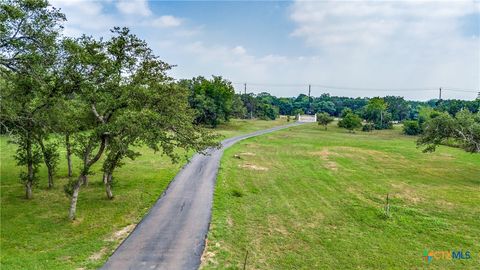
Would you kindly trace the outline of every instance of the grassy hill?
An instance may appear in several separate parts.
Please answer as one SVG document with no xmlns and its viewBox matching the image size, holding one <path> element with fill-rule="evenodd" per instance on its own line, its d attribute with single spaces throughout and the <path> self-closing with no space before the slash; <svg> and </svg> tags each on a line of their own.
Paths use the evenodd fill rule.
<svg viewBox="0 0 480 270">
<path fill-rule="evenodd" d="M 222 160 L 214 200 L 213 218 L 203 265 L 203 269 L 242 269 L 246 255 L 247 269 L 424 269 L 478 269 L 480 262 L 480 156 L 449 147 L 440 147 L 437 152 L 427 154 L 416 148 L 415 138 L 401 135 L 399 129 L 351 134 L 332 126 L 326 131 L 313 123 L 242 141 L 226 151 Z M 446 260 L 434 259 L 428 264 L 422 256 L 426 249 L 432 251 L 469 250 L 472 254 L 471 260 Z M 391 213 L 387 216 L 384 209 L 388 193 Z"/>
</svg>

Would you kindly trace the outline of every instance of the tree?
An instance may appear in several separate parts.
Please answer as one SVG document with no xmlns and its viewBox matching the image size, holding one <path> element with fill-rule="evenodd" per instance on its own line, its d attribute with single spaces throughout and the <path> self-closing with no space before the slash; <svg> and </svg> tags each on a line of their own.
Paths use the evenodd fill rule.
<svg viewBox="0 0 480 270">
<path fill-rule="evenodd" d="M 351 132 L 354 132 L 354 130 L 361 127 L 362 126 L 361 122 L 361 118 L 357 115 L 353 113 L 347 113 L 343 119 L 338 122 L 338 126 L 344 128 L 345 128 Z"/>
<path fill-rule="evenodd" d="M 275 120 L 278 116 L 278 107 L 276 107 L 272 105 L 264 103 L 259 103 L 261 104 L 257 105 L 256 116 L 257 117 L 260 119 L 265 120 Z"/>
<path fill-rule="evenodd" d="M 376 97 L 369 100 L 367 105 L 365 107 L 364 112 L 364 116 L 365 120 L 373 123 L 376 129 L 386 129 L 392 127 L 391 118 L 391 114 L 386 112 L 387 105 L 383 99 L 379 97 Z"/>
<path fill-rule="evenodd" d="M 314 103 L 314 109 L 318 112 L 324 112 L 329 114 L 330 115 L 334 113 L 335 113 L 336 109 L 335 105 L 333 102 L 329 101 L 321 101 L 317 103 Z"/>
<path fill-rule="evenodd" d="M 408 117 L 409 115 L 410 108 L 408 103 L 403 97 L 391 96 L 387 96 L 383 98 L 387 106 L 386 111 L 392 115 L 392 120 L 397 121 L 402 121 Z"/>
<path fill-rule="evenodd" d="M 289 115 L 289 116 L 293 115 L 293 103 L 291 98 L 279 98 L 278 100 L 279 114 L 284 115 Z"/>
<path fill-rule="evenodd" d="M 247 109 L 244 104 L 241 98 L 241 95 L 235 94 L 233 98 L 232 105 L 232 111 L 231 115 L 236 118 L 246 118 L 247 114 Z"/>
<path fill-rule="evenodd" d="M 435 151 L 436 147 L 441 144 L 445 144 L 449 140 L 454 140 L 462 148 L 467 152 L 476 153 L 480 153 L 480 113 L 473 114 L 473 113 L 465 109 L 463 109 L 457 113 L 454 117 L 447 113 L 441 113 L 430 119 L 424 124 L 424 132 L 418 140 L 417 145 L 422 146 L 426 146 L 423 151 L 426 152 L 430 152 Z"/>
<path fill-rule="evenodd" d="M 256 111 L 257 103 L 257 101 L 253 93 L 249 93 L 247 94 L 243 94 L 242 93 L 241 98 L 247 110 L 247 118 L 253 119 L 251 118 L 253 118 Z"/>
<path fill-rule="evenodd" d="M 319 125 L 323 125 L 325 130 L 327 130 L 327 125 L 333 121 L 334 119 L 328 113 L 324 112 L 317 114 L 317 121 Z"/>
<path fill-rule="evenodd" d="M 189 90 L 189 105 L 197 112 L 196 117 L 196 123 L 209 125 L 215 127 L 222 122 L 228 122 L 232 114 L 232 107 L 235 94 L 234 89 L 231 83 L 219 76 L 215 76 L 210 80 L 200 76 L 189 80 L 182 80 L 179 82 L 180 86 Z"/>
<path fill-rule="evenodd" d="M 54 144 L 46 144 L 49 135 L 52 131 L 52 116 L 51 109 L 59 98 L 61 78 L 57 72 L 60 54 L 58 48 L 60 24 L 66 19 L 59 10 L 49 6 L 47 1 L 15 1 L 7 0 L 0 5 L 0 73 L 6 86 L 1 92 L 1 121 L 3 127 L 10 127 L 9 133 L 13 136 L 13 141 L 19 145 L 15 157 L 19 166 L 26 166 L 26 172 L 22 172 L 21 178 L 25 185 L 27 199 L 32 198 L 32 188 L 38 180 L 36 174 L 41 159 L 38 157 L 43 155 L 49 174 L 49 186 L 53 186 L 53 176 L 56 165 L 56 148 Z"/>
<path fill-rule="evenodd" d="M 348 108 L 345 108 L 341 111 L 340 116 L 341 118 L 342 116 L 342 118 L 351 113 L 353 113 L 352 109 L 351 109 L 347 107 Z"/>
<path fill-rule="evenodd" d="M 188 107 L 188 90 L 174 82 L 165 72 L 172 67 L 156 57 L 146 43 L 135 36 L 126 28 L 114 28 L 112 31 L 113 37 L 107 41 L 97 40 L 85 36 L 77 40 L 67 40 L 66 45 L 69 55 L 67 67 L 69 77 L 66 83 L 71 85 L 72 93 L 83 105 L 82 107 L 89 116 L 84 124 L 85 130 L 75 134 L 74 153 L 80 157 L 82 164 L 78 178 L 71 179 L 65 190 L 71 197 L 69 216 L 73 220 L 76 215 L 76 207 L 81 185 L 85 183 L 92 167 L 106 152 L 107 156 L 103 165 L 104 179 L 108 198 L 112 198 L 111 185 L 115 168 L 121 167 L 123 158 L 133 158 L 139 154 L 132 150 L 132 146 L 144 144 L 156 151 L 166 155 L 176 161 L 178 157 L 177 148 L 199 151 L 214 145 L 215 136 L 204 129 L 193 124 L 195 119 L 194 111 Z"/>
</svg>

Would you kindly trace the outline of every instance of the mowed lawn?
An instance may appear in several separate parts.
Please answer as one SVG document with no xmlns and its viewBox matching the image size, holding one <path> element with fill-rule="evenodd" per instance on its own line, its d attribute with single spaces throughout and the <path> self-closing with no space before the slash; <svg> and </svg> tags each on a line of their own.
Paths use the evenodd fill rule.
<svg viewBox="0 0 480 270">
<path fill-rule="evenodd" d="M 222 160 L 214 200 L 213 217 L 203 264 L 203 269 L 243 269 L 246 259 L 246 269 L 480 269 L 480 155 L 470 154 L 452 147 L 441 147 L 434 153 L 423 153 L 415 146 L 415 138 L 402 135 L 400 129 L 351 134 L 332 125 L 327 132 L 315 124 L 308 124 L 245 140 L 226 150 Z M 468 260 L 436 260 L 426 263 L 422 255 L 425 249 L 432 251 L 470 251 L 472 258 Z M 384 209 L 388 193 L 390 198 L 390 216 L 386 217 Z"/>
<path fill-rule="evenodd" d="M 47 175 L 44 166 L 40 167 L 38 187 L 34 188 L 32 201 L 24 199 L 25 190 L 19 180 L 19 174 L 22 168 L 16 166 L 13 157 L 16 147 L 7 143 L 8 138 L 3 136 L 0 140 L 1 164 L 1 213 L 0 242 L 1 246 L 0 269 L 75 269 L 79 268 L 92 269 L 100 267 L 111 253 L 128 234 L 146 213 L 186 161 L 185 158 L 177 164 L 172 164 L 169 159 L 146 148 L 139 149 L 143 154 L 134 161 L 126 160 L 126 165 L 114 172 L 114 193 L 115 197 L 112 201 L 107 200 L 101 179 L 100 162 L 94 167 L 95 175 L 91 176 L 89 186 L 81 188 L 77 211 L 77 220 L 71 222 L 67 219 L 69 200 L 62 189 L 67 180 L 66 162 L 64 156 L 66 152 L 62 149 L 58 175 L 55 180 L 55 189 L 47 190 Z M 286 123 L 286 120 L 267 121 L 245 120 L 233 120 L 228 124 L 220 126 L 217 131 L 225 137 L 241 134 Z M 78 172 L 79 160 L 74 160 L 75 168 L 74 172 Z"/>
</svg>

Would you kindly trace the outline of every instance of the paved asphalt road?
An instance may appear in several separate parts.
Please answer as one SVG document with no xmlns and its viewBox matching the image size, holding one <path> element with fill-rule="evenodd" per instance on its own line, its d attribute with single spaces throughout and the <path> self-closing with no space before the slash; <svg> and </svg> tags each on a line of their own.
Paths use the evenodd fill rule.
<svg viewBox="0 0 480 270">
<path fill-rule="evenodd" d="M 210 223 L 214 187 L 221 157 L 224 149 L 243 139 L 294 126 L 301 123 L 294 123 L 223 140 L 221 149 L 210 149 L 207 155 L 195 154 L 189 163 L 184 166 L 149 212 L 126 239 L 110 257 L 102 269 L 166 269 L 170 270 L 183 269 L 198 269 Z"/>
</svg>

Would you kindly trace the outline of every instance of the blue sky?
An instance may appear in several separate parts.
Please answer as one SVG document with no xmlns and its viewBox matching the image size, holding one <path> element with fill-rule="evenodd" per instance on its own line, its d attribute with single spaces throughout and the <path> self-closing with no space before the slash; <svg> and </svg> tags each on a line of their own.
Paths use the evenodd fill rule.
<svg viewBox="0 0 480 270">
<path fill-rule="evenodd" d="M 480 2 L 425 2 L 421 1 L 397 2 L 281 1 L 248 2 L 244 1 L 209 2 L 205 1 L 98 1 L 54 0 L 51 5 L 62 8 L 68 20 L 65 26 L 65 35 L 78 36 L 84 33 L 98 37 L 109 35 L 109 29 L 115 26 L 127 26 L 140 37 L 146 40 L 160 58 L 171 64 L 178 65 L 169 73 L 177 79 L 198 76 L 221 75 L 235 83 L 237 90 L 243 89 L 242 82 L 247 82 L 248 92 L 267 91 L 278 96 L 294 96 L 306 92 L 308 84 L 312 84 L 312 94 L 317 96 L 326 92 L 335 95 L 358 96 L 401 95 L 411 99 L 425 100 L 436 97 L 438 87 L 444 87 L 444 98 L 473 99 L 478 95 L 474 92 L 448 91 L 448 89 L 472 91 L 480 89 Z"/>
</svg>

